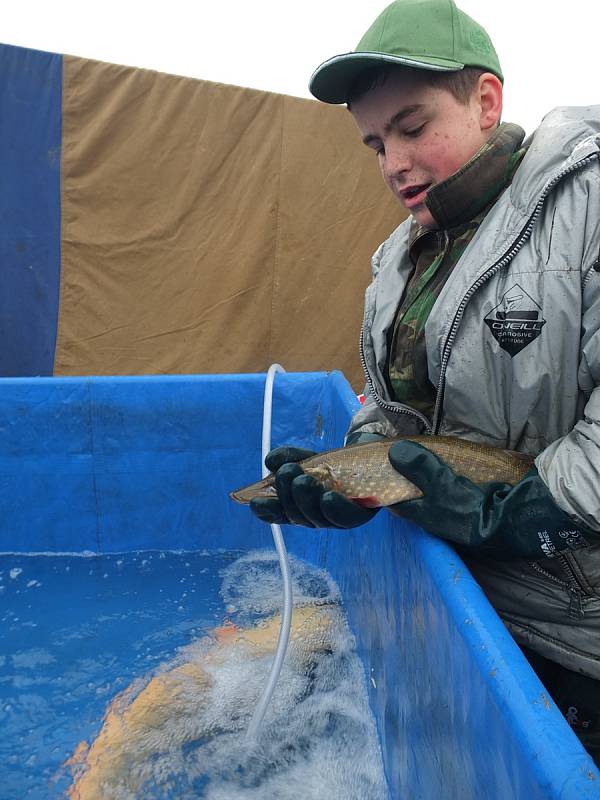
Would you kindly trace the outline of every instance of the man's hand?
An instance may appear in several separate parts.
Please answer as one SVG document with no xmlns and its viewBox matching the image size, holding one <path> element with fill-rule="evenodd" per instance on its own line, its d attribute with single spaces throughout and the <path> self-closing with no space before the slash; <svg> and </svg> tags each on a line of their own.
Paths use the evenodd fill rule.
<svg viewBox="0 0 600 800">
<path fill-rule="evenodd" d="M 314 478 L 304 473 L 298 463 L 314 454 L 313 451 L 292 447 L 279 447 L 270 451 L 265 458 L 265 464 L 269 470 L 275 474 L 275 484 L 277 491 L 277 498 L 256 498 L 250 502 L 250 509 L 261 520 L 270 524 L 294 524 L 314 528 L 353 528 L 368 522 L 378 510 L 365 508 L 349 500 L 336 491 L 328 491 Z"/>
<path fill-rule="evenodd" d="M 515 485 L 496 483 L 478 485 L 463 477 L 458 476 L 438 457 L 420 445 L 409 441 L 399 441 L 390 448 L 389 459 L 393 467 L 421 489 L 424 497 L 391 506 L 390 511 L 409 520 L 440 537 L 458 544 L 481 549 L 482 553 L 505 559 L 552 557 L 560 551 L 584 547 L 590 543 L 584 538 L 584 534 L 596 538 L 597 534 L 585 530 L 557 506 L 546 486 L 534 467 Z"/>
</svg>

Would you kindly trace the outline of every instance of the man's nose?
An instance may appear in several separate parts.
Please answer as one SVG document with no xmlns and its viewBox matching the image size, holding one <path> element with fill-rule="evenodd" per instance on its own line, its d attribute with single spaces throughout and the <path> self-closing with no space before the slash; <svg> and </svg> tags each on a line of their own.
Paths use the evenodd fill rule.
<svg viewBox="0 0 600 800">
<path fill-rule="evenodd" d="M 412 168 L 412 160 L 408 148 L 395 144 L 390 145 L 388 144 L 385 149 L 385 156 L 383 166 L 384 177 L 388 180 L 393 180 L 401 177 Z"/>
</svg>

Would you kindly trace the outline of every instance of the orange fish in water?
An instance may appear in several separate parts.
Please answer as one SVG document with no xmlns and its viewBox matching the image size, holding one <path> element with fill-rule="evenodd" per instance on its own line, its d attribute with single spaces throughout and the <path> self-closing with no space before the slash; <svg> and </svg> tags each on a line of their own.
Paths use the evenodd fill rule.
<svg viewBox="0 0 600 800">
<path fill-rule="evenodd" d="M 388 451 L 395 440 L 388 439 L 349 446 L 316 454 L 298 463 L 305 473 L 313 476 L 328 490 L 335 490 L 352 500 L 366 507 L 379 507 L 391 505 L 420 497 L 422 493 L 417 487 L 393 468 L 388 458 Z M 465 477 L 478 484 L 496 482 L 514 484 L 524 477 L 533 464 L 533 459 L 529 455 L 472 442 L 461 438 L 445 436 L 406 436 L 404 440 L 416 442 L 434 453 L 458 475 Z M 249 503 L 253 498 L 276 497 L 273 474 L 262 480 L 230 493 L 230 497 L 238 503 Z"/>
<path fill-rule="evenodd" d="M 160 751 L 181 747 L 204 736 L 216 735 L 214 730 L 207 726 L 201 711 L 214 699 L 210 695 L 216 671 L 241 655 L 248 661 L 274 654 L 281 629 L 281 615 L 275 615 L 244 629 L 228 620 L 221 626 L 213 630 L 210 638 L 214 643 L 198 660 L 188 661 L 156 674 L 141 689 L 138 680 L 115 697 L 107 708 L 100 731 L 91 744 L 82 741 L 64 765 L 71 773 L 73 779 L 65 795 L 70 800 L 101 800 L 105 798 L 142 798 L 145 768 Z M 334 649 L 334 633 L 342 613 L 336 604 L 328 603 L 323 605 L 298 607 L 293 610 L 288 660 L 308 669 L 316 654 Z"/>
</svg>

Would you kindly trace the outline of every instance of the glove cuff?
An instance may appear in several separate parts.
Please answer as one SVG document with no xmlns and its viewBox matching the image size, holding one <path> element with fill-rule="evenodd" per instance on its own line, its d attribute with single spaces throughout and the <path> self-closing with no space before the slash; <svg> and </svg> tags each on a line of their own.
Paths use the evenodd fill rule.
<svg viewBox="0 0 600 800">
<path fill-rule="evenodd" d="M 495 502 L 491 504 L 493 518 L 489 527 L 489 545 L 494 544 L 496 540 L 501 540 L 505 558 L 552 558 L 565 551 L 574 550 L 589 546 L 597 535 L 582 526 L 559 507 L 534 466 L 525 477 L 507 493 L 503 487 L 494 497 Z"/>
</svg>

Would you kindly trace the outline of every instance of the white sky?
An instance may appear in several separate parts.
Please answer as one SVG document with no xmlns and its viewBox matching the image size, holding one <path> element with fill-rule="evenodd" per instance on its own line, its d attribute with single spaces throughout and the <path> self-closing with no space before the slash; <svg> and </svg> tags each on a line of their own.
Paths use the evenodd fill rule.
<svg viewBox="0 0 600 800">
<path fill-rule="evenodd" d="M 307 82 L 315 66 L 332 55 L 352 50 L 371 22 L 387 4 L 386 0 L 295 0 L 209 0 L 160 0 L 103 0 L 102 4 L 70 0 L 24 0 L 3 4 L 0 26 L 1 42 L 267 90 L 308 97 Z M 546 0 L 458 0 L 458 5 L 485 26 L 495 43 L 505 75 L 505 120 L 519 123 L 530 133 L 549 109 L 561 104 L 582 105 L 600 103 L 599 59 L 600 39 L 600 0 L 573 0 L 556 3 Z"/>
</svg>

